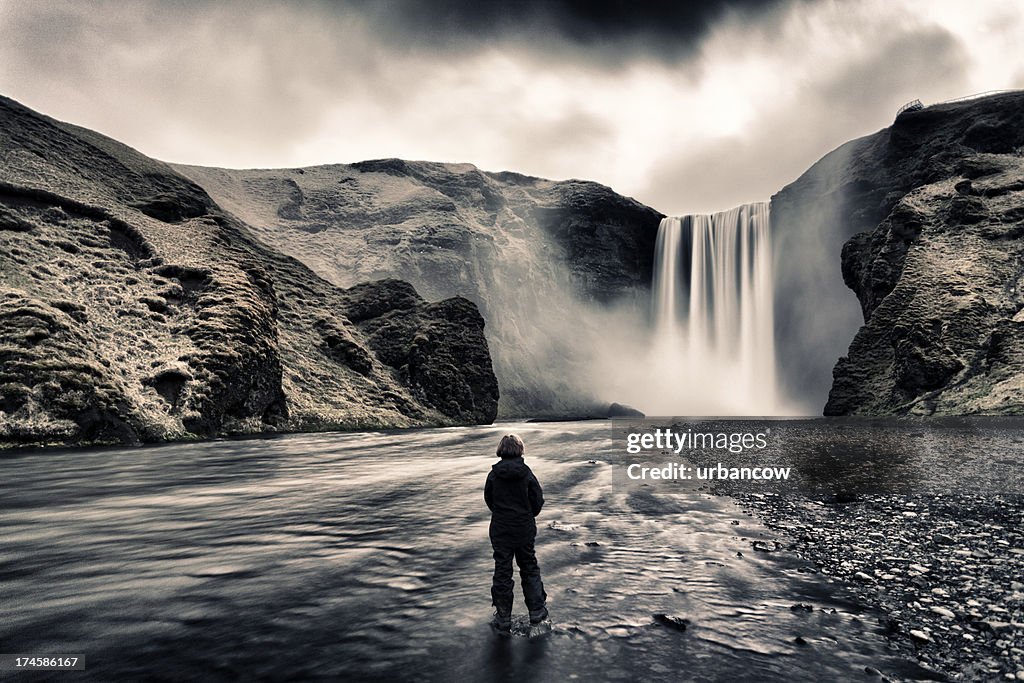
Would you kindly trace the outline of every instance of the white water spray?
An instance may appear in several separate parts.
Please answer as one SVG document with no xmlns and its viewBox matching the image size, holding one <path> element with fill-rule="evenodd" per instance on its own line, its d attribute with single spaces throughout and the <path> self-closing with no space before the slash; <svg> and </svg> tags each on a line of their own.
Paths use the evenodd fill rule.
<svg viewBox="0 0 1024 683">
<path fill-rule="evenodd" d="M 663 219 L 658 232 L 652 288 L 654 333 L 651 362 L 657 373 L 646 388 L 644 406 L 648 414 L 673 415 L 778 415 L 776 391 L 771 248 L 768 204 L 763 202 L 745 205 L 725 212 Z"/>
</svg>

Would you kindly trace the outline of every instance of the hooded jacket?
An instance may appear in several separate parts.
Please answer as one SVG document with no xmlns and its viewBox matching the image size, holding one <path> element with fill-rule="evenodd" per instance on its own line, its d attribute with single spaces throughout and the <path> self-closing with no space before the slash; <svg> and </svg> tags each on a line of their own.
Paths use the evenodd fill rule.
<svg viewBox="0 0 1024 683">
<path fill-rule="evenodd" d="M 536 534 L 535 518 L 540 512 L 544 504 L 543 493 L 539 482 L 522 457 L 516 458 L 504 458 L 493 465 L 485 483 L 484 494 L 485 501 L 492 514 L 490 529 L 490 536 L 493 541 L 514 545 L 532 542 Z"/>
</svg>

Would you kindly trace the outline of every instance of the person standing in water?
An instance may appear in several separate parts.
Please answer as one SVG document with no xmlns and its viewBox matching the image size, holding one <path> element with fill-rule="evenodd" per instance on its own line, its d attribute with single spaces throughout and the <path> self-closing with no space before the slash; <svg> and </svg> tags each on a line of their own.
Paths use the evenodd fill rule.
<svg viewBox="0 0 1024 683">
<path fill-rule="evenodd" d="M 514 557 L 519 567 L 522 588 L 531 624 L 537 624 L 548 618 L 545 593 L 535 552 L 536 518 L 544 505 L 543 492 L 539 482 L 523 458 L 525 448 L 522 439 L 513 433 L 501 438 L 496 453 L 500 460 L 492 466 L 485 483 L 484 499 L 492 514 L 489 531 L 495 565 L 491 592 L 493 605 L 496 609 L 493 624 L 499 631 L 510 631 L 514 589 L 512 561 Z"/>
</svg>

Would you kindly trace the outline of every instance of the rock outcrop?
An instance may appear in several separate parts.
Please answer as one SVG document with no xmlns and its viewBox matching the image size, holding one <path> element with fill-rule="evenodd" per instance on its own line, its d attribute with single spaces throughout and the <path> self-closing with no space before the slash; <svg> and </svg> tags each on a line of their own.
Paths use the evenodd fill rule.
<svg viewBox="0 0 1024 683">
<path fill-rule="evenodd" d="M 1024 93 L 1013 92 L 967 101 L 934 106 L 900 115 L 892 127 L 859 142 L 849 160 L 843 231 L 855 233 L 842 248 L 842 276 L 859 300 L 864 323 L 834 370 L 834 380 L 824 414 L 1019 414 L 1024 412 L 1024 199 Z"/>
<path fill-rule="evenodd" d="M 501 416 L 555 416 L 587 413 L 612 398 L 594 393 L 594 349 L 627 324 L 604 317 L 618 305 L 646 311 L 660 214 L 597 183 L 573 180 L 557 182 L 510 173 L 488 173 L 468 164 L 446 164 L 385 159 L 351 164 L 275 170 L 236 170 L 181 166 L 174 167 L 206 190 L 223 207 L 252 227 L 255 237 L 301 261 L 329 281 L 346 288 L 362 280 L 395 277 L 409 281 L 428 298 L 462 296 L 477 304 L 487 323 L 487 334 L 501 391 Z"/>
<path fill-rule="evenodd" d="M 48 118 L 0 97 L 0 445 L 77 444 L 167 440 L 264 431 L 480 423 L 494 420 L 498 394 L 480 314 L 465 298 L 426 303 L 407 282 L 381 281 L 342 289 L 321 279 L 304 265 L 254 239 L 247 224 L 222 209 L 204 190 L 166 165 L 95 133 Z"/>
</svg>

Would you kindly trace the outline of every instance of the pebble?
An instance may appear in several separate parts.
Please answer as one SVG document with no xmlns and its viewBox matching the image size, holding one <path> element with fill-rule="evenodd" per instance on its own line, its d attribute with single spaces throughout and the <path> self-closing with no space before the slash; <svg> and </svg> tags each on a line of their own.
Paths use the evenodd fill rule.
<svg viewBox="0 0 1024 683">
<path fill-rule="evenodd" d="M 753 549 L 762 552 L 773 552 L 779 549 L 780 547 L 775 541 L 759 541 L 754 542 L 752 545 Z"/>
<path fill-rule="evenodd" d="M 913 639 L 924 642 L 928 642 L 931 641 L 931 636 L 927 633 L 919 629 L 909 630 L 909 634 Z"/>
<path fill-rule="evenodd" d="M 999 634 L 1011 630 L 1012 626 L 1010 623 L 991 620 L 989 621 L 983 621 L 982 625 L 994 633 Z"/>
<path fill-rule="evenodd" d="M 778 549 L 790 547 L 827 581 L 850 587 L 864 604 L 876 608 L 888 621 L 888 637 L 897 649 L 950 680 L 996 680 L 1024 669 L 1024 498 L 965 493 L 943 497 L 915 497 L 914 505 L 908 505 L 907 496 L 899 494 L 872 494 L 843 505 L 802 503 L 783 498 L 753 500 L 742 494 L 737 496 L 770 527 L 790 536 L 792 544 L 781 541 Z M 912 507 L 918 516 L 906 517 L 901 514 Z"/>
</svg>

